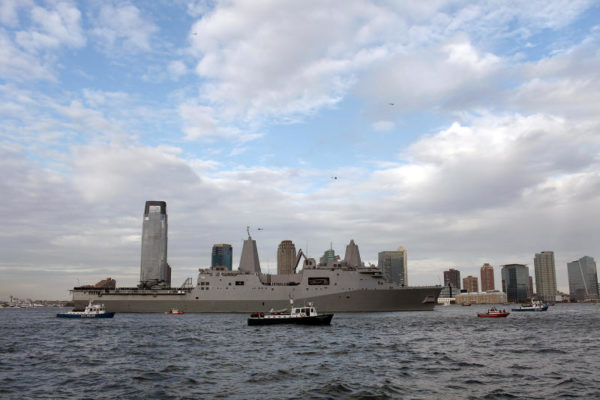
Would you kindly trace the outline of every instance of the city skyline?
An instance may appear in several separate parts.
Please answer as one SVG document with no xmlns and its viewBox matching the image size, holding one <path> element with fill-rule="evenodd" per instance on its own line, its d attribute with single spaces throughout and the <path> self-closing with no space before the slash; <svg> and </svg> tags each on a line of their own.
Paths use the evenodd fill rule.
<svg viewBox="0 0 600 400">
<path fill-rule="evenodd" d="M 175 287 L 209 265 L 213 243 L 230 243 L 234 248 L 233 266 L 239 263 L 246 227 L 250 225 L 264 271 L 276 272 L 276 247 L 285 238 L 316 260 L 332 244 L 339 256 L 350 239 L 359 244 L 363 262 L 377 264 L 379 252 L 403 246 L 409 251 L 408 272 L 410 285 L 441 284 L 441 270 L 459 265 L 465 275 L 478 276 L 481 264 L 531 263 L 534 252 L 554 250 L 558 289 L 568 291 L 567 263 L 586 255 L 599 258 L 600 172 L 600 77 L 600 3 L 581 0 L 516 2 L 481 1 L 387 2 L 351 0 L 347 2 L 263 1 L 92 2 L 61 0 L 8 1 L 0 3 L 0 190 L 2 197 L 0 243 L 0 296 L 67 298 L 71 287 L 114 276 L 120 286 L 136 286 L 140 269 L 141 209 L 146 200 L 165 200 L 169 205 L 169 262 Z"/>
</svg>

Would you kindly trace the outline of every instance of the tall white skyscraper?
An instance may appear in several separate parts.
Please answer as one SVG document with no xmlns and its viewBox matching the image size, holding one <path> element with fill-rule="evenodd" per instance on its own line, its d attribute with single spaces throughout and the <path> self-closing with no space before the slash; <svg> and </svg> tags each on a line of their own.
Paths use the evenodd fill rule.
<svg viewBox="0 0 600 400">
<path fill-rule="evenodd" d="M 167 235 L 168 229 L 166 207 L 166 202 L 162 201 L 147 201 L 145 207 L 142 237 L 140 287 L 170 287 L 171 276 L 170 269 L 167 263 Z"/>
<path fill-rule="evenodd" d="M 556 299 L 556 293 L 557 289 L 556 282 L 556 275 L 554 255 L 553 251 L 543 251 L 540 253 L 536 253 L 534 258 L 535 276 L 535 280 L 537 293 L 537 297 L 544 302 L 554 302 Z"/>
</svg>

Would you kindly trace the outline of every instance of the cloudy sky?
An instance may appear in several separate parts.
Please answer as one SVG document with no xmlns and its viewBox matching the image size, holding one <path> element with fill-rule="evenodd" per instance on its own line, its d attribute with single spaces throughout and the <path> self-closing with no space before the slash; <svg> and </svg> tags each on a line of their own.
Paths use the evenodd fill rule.
<svg viewBox="0 0 600 400">
<path fill-rule="evenodd" d="M 167 200 L 169 217 L 169 260 L 176 286 L 209 264 L 212 243 L 232 243 L 236 264 L 248 225 L 257 241 L 263 270 L 275 271 L 277 243 L 287 238 L 316 258 L 331 245 L 341 255 L 351 238 L 358 243 L 363 260 L 377 262 L 377 251 L 408 248 L 410 284 L 439 284 L 448 266 L 476 276 L 485 261 L 495 266 L 498 284 L 500 264 L 529 263 L 533 275 L 533 254 L 543 250 L 555 251 L 559 289 L 568 290 L 566 263 L 585 255 L 600 258 L 600 3 L 593 1 L 428 1 L 424 2 L 348 1 L 79 1 L 4 0 L 0 1 L 0 211 L 0 297 L 68 298 L 72 286 L 114 277 L 119 286 L 134 286 L 139 280 L 140 239 L 145 200 Z"/>
</svg>

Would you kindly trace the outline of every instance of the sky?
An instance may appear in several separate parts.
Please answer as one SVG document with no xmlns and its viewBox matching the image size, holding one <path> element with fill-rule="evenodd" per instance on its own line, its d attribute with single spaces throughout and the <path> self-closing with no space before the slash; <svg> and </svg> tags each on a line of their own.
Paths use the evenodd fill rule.
<svg viewBox="0 0 600 400">
<path fill-rule="evenodd" d="M 139 280 L 142 222 L 145 200 L 166 200 L 169 219 L 168 259 L 176 287 L 208 265 L 214 243 L 232 243 L 236 267 L 248 225 L 257 243 L 263 272 L 276 272 L 276 246 L 285 238 L 316 259 L 331 246 L 342 258 L 349 240 L 356 240 L 364 262 L 376 263 L 378 251 L 407 248 L 409 285 L 441 284 L 449 266 L 477 277 L 483 262 L 493 264 L 498 288 L 501 264 L 526 263 L 532 275 L 534 254 L 546 250 L 554 251 L 559 291 L 569 291 L 566 264 L 585 255 L 600 259 L 600 4 L 595 1 L 483 1 L 437 0 L 422 2 L 368 1 L 80 1 L 1 0 L 0 13 L 0 298 L 68 299 L 71 287 L 113 277 L 119 286 L 135 286 Z"/>
</svg>

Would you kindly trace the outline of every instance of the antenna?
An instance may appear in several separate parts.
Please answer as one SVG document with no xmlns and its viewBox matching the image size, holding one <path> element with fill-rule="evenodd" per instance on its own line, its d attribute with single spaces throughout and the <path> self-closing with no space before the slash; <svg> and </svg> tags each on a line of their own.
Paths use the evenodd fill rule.
<svg viewBox="0 0 600 400">
<path fill-rule="evenodd" d="M 250 228 L 251 227 L 247 226 L 247 232 L 249 239 L 251 237 L 250 234 Z"/>
</svg>

